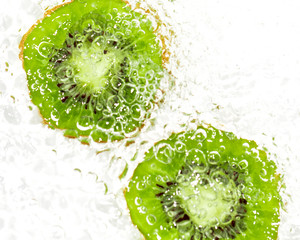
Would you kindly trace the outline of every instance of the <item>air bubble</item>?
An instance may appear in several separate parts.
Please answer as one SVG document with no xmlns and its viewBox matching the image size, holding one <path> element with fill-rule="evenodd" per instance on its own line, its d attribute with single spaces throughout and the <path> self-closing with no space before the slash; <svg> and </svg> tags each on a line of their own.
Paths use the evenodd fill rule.
<svg viewBox="0 0 300 240">
<path fill-rule="evenodd" d="M 85 116 L 81 117 L 77 123 L 77 128 L 82 131 L 86 131 L 92 128 L 93 127 L 92 123 L 93 125 L 93 118 L 88 116 Z"/>
<path fill-rule="evenodd" d="M 144 206 L 139 207 L 137 208 L 139 212 L 143 214 L 147 213 L 148 209 Z"/>
<path fill-rule="evenodd" d="M 239 163 L 240 168 L 243 169 L 247 169 L 248 165 L 248 161 L 245 159 L 243 161 L 242 159 Z"/>
<path fill-rule="evenodd" d="M 57 109 L 53 109 L 51 113 L 51 119 L 56 122 L 59 120 L 60 116 L 60 115 Z"/>
<path fill-rule="evenodd" d="M 52 53 L 54 44 L 47 42 L 43 41 L 39 44 L 38 49 L 38 51 L 41 56 L 45 58 L 47 58 L 52 55 L 50 54 Z"/>
<path fill-rule="evenodd" d="M 155 149 L 155 153 L 157 160 L 165 164 L 169 164 L 171 163 L 174 156 L 174 154 L 173 150 L 169 144 L 165 143 L 161 143 L 157 145 Z"/>
<path fill-rule="evenodd" d="M 197 140 L 198 142 L 202 142 L 207 138 L 207 134 L 205 130 L 201 128 L 200 128 L 196 130 L 192 138 L 192 140 Z"/>
<path fill-rule="evenodd" d="M 266 182 L 270 179 L 266 178 L 267 176 L 267 170 L 266 169 L 262 169 L 260 172 L 260 175 L 259 176 L 262 181 Z"/>
<path fill-rule="evenodd" d="M 141 120 L 143 117 L 143 112 L 140 105 L 136 104 L 132 106 L 131 109 L 133 119 L 137 120 Z"/>
<path fill-rule="evenodd" d="M 93 44 L 96 44 L 98 46 L 104 45 L 104 44 L 106 41 L 105 37 L 101 36 L 96 37 L 93 41 Z"/>
<path fill-rule="evenodd" d="M 123 28 L 125 28 L 125 29 L 130 27 L 131 26 L 129 21 L 127 20 L 123 20 L 122 23 L 121 23 Z"/>
<path fill-rule="evenodd" d="M 141 181 L 137 183 L 136 186 L 137 190 L 141 190 L 140 191 L 145 189 L 146 187 L 146 183 L 142 181 Z"/>
<path fill-rule="evenodd" d="M 87 19 L 89 20 L 85 20 L 82 24 L 81 27 L 82 25 L 82 29 L 89 29 L 94 28 L 95 24 L 95 21 L 92 19 Z M 77 34 L 76 37 L 77 39 L 77 36 L 80 34 Z"/>
<path fill-rule="evenodd" d="M 188 152 L 187 156 L 187 160 L 192 161 L 196 163 L 201 164 L 201 163 L 205 165 L 206 165 L 206 157 L 205 155 L 201 150 L 197 149 L 192 149 Z"/>
<path fill-rule="evenodd" d="M 215 171 L 211 173 L 211 177 L 218 183 L 221 183 L 225 185 L 229 183 L 229 179 L 228 175 L 223 172 L 224 171 L 218 170 L 220 171 Z"/>
<path fill-rule="evenodd" d="M 122 94 L 124 99 L 127 103 L 132 104 L 135 100 L 137 95 L 137 91 L 136 86 L 135 86 L 131 84 L 126 84 L 122 90 Z"/>
<path fill-rule="evenodd" d="M 114 31 L 113 27 L 107 27 L 105 30 L 106 34 L 109 35 L 114 35 L 115 29 Z M 109 40 L 107 43 L 109 44 Z"/>
<path fill-rule="evenodd" d="M 131 28 L 132 28 L 136 29 L 140 27 L 140 22 L 138 20 L 134 19 L 131 21 Z"/>
<path fill-rule="evenodd" d="M 129 106 L 121 104 L 120 103 L 120 107 L 118 109 L 118 113 L 123 116 L 126 116 L 130 114 L 131 113 L 130 110 Z"/>
<path fill-rule="evenodd" d="M 157 221 L 155 216 L 151 214 L 149 215 L 147 215 L 146 220 L 149 225 L 154 225 L 156 222 Z"/>
<path fill-rule="evenodd" d="M 97 126 L 102 129 L 108 129 L 112 128 L 115 123 L 115 118 L 113 117 L 106 117 L 102 118 L 102 119 L 98 121 Z"/>
<path fill-rule="evenodd" d="M 150 70 L 145 74 L 145 78 L 149 81 L 153 79 L 154 75 L 155 74 L 153 70 L 152 69 Z"/>
<path fill-rule="evenodd" d="M 175 145 L 175 150 L 178 152 L 185 152 L 186 148 L 185 144 L 181 142 L 177 141 Z"/>
<path fill-rule="evenodd" d="M 136 197 L 135 199 L 135 203 L 137 206 L 141 205 L 143 201 L 142 200 L 140 197 Z"/>
<path fill-rule="evenodd" d="M 221 158 L 220 154 L 216 151 L 213 151 L 209 153 L 208 158 L 208 162 L 213 165 L 215 165 L 219 163 L 221 159 Z"/>
<path fill-rule="evenodd" d="M 113 19 L 113 18 L 112 14 L 108 13 L 108 15 L 107 13 L 105 17 L 108 22 Z"/>
</svg>

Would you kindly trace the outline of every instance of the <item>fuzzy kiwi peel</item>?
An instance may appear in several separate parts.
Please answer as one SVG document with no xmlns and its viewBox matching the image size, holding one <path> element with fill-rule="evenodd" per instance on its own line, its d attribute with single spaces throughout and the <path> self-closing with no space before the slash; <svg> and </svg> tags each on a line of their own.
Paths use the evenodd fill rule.
<svg viewBox="0 0 300 240">
<path fill-rule="evenodd" d="M 65 136 L 74 137 L 83 136 L 90 137 L 95 141 L 119 140 L 132 135 L 143 126 L 144 122 L 150 115 L 155 99 L 155 95 L 163 75 L 162 62 L 162 50 L 158 40 L 153 31 L 152 23 L 139 13 L 133 11 L 121 0 L 74 0 L 73 2 L 62 5 L 47 13 L 44 18 L 31 28 L 29 32 L 25 35 L 20 45 L 21 50 L 20 54 L 27 77 L 31 100 L 39 109 L 46 123 L 53 127 L 65 130 Z"/>
<path fill-rule="evenodd" d="M 160 239 L 164 240 L 235 239 L 268 239 L 276 240 L 277 236 L 281 200 L 279 192 L 280 178 L 276 173 L 276 166 L 274 162 L 267 159 L 267 154 L 263 150 L 259 150 L 257 144 L 253 141 L 238 138 L 231 133 L 218 130 L 212 127 L 201 127 L 194 130 L 171 135 L 168 139 L 160 141 L 145 154 L 144 161 L 138 165 L 125 192 L 125 196 L 133 223 L 137 226 L 147 240 Z"/>
</svg>

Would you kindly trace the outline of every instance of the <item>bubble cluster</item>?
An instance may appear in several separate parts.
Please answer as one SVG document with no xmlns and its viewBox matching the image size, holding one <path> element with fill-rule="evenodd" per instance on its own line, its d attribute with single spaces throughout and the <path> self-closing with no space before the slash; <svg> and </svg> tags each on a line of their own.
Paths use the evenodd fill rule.
<svg viewBox="0 0 300 240">
<path fill-rule="evenodd" d="M 244 139 L 240 139 L 231 133 L 221 131 L 212 127 L 198 127 L 197 129 L 172 135 L 168 139 L 160 141 L 146 153 L 145 159 L 136 169 L 125 195 L 132 219 L 147 239 L 153 239 L 157 236 L 168 239 L 251 239 L 256 237 L 260 239 L 267 239 L 277 235 L 277 227 L 273 224 L 279 222 L 280 197 L 279 192 L 280 179 L 276 174 L 276 166 L 274 162 L 267 159 L 266 153 L 258 148 L 255 142 Z M 140 211 L 145 208 L 148 211 Z"/>
<path fill-rule="evenodd" d="M 163 76 L 162 59 L 162 50 L 153 31 L 152 23 L 143 16 L 126 7 L 122 1 L 111 3 L 100 1 L 90 0 L 85 3 L 84 11 L 76 11 L 82 8 L 81 3 L 76 1 L 57 9 L 33 28 L 24 38 L 22 54 L 32 100 L 38 107 L 46 122 L 53 127 L 67 130 L 65 136 L 76 137 L 80 135 L 91 138 L 97 142 L 118 140 L 136 134 L 150 115 L 156 100 L 156 93 L 160 85 L 160 81 Z"/>
</svg>

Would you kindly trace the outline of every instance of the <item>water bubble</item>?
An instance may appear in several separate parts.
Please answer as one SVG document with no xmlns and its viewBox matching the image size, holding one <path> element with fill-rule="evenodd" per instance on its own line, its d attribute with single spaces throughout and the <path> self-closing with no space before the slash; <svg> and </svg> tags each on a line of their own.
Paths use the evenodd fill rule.
<svg viewBox="0 0 300 240">
<path fill-rule="evenodd" d="M 221 171 L 213 171 L 211 174 L 212 179 L 213 179 L 218 183 L 224 184 L 225 185 L 229 183 L 229 179 L 228 175 L 226 175 L 223 171 L 219 170 Z"/>
<path fill-rule="evenodd" d="M 113 18 L 112 14 L 108 13 L 107 13 L 105 17 L 108 22 L 113 19 Z"/>
<path fill-rule="evenodd" d="M 248 162 L 245 158 L 243 161 L 242 159 L 239 163 L 240 168 L 242 169 L 246 169 L 248 166 Z"/>
<path fill-rule="evenodd" d="M 151 214 L 149 215 L 147 215 L 146 220 L 149 225 L 154 225 L 156 221 L 157 221 L 155 216 Z"/>
<path fill-rule="evenodd" d="M 154 70 L 152 70 L 152 69 L 148 71 L 145 75 L 145 79 L 149 81 L 153 79 L 155 73 Z"/>
<path fill-rule="evenodd" d="M 143 111 L 140 105 L 138 104 L 136 104 L 132 106 L 131 109 L 133 119 L 137 120 L 141 120 L 142 119 L 144 114 L 143 115 Z"/>
<path fill-rule="evenodd" d="M 206 157 L 205 155 L 201 150 L 197 149 L 193 148 L 195 149 L 191 149 L 188 153 L 187 156 L 187 160 L 195 162 L 200 164 L 201 163 L 205 164 L 206 166 Z"/>
<path fill-rule="evenodd" d="M 93 126 L 92 127 L 93 122 L 93 118 L 88 116 L 82 116 L 77 123 L 77 127 L 79 130 L 84 131 L 91 129 Z"/>
<path fill-rule="evenodd" d="M 47 58 L 52 55 L 50 54 L 52 53 L 54 44 L 49 42 L 42 41 L 39 45 L 38 47 L 38 51 L 41 56 L 45 58 Z"/>
<path fill-rule="evenodd" d="M 131 28 L 132 28 L 136 29 L 140 27 L 140 23 L 137 19 L 133 19 L 131 22 Z"/>
<path fill-rule="evenodd" d="M 260 172 L 260 175 L 259 176 L 262 181 L 266 182 L 270 179 L 267 178 L 267 170 L 263 168 Z"/>
<path fill-rule="evenodd" d="M 221 158 L 220 154 L 216 151 L 213 151 L 209 153 L 208 158 L 208 162 L 213 165 L 214 165 L 218 164 L 221 159 Z"/>
<path fill-rule="evenodd" d="M 185 152 L 186 146 L 185 144 L 179 141 L 178 140 L 175 144 L 175 150 L 178 152 Z"/>
<path fill-rule="evenodd" d="M 112 128 L 115 123 L 115 118 L 113 117 L 106 117 L 102 118 L 102 119 L 98 121 L 97 126 L 100 128 L 104 129 L 108 129 Z"/>
<path fill-rule="evenodd" d="M 146 213 L 148 209 L 144 206 L 139 207 L 137 208 L 140 213 L 145 214 Z"/>
<path fill-rule="evenodd" d="M 157 160 L 165 164 L 170 164 L 172 161 L 174 156 L 174 152 L 172 148 L 169 144 L 165 143 L 159 143 L 155 148 L 155 153 Z"/>
<path fill-rule="evenodd" d="M 51 119 L 56 122 L 59 120 L 60 116 L 60 114 L 57 109 L 53 109 L 51 113 Z"/>
<path fill-rule="evenodd" d="M 92 19 L 88 19 L 84 21 L 81 26 L 82 26 L 82 29 L 89 29 L 94 28 L 95 25 L 95 21 Z M 76 34 L 76 39 L 78 39 L 79 34 Z"/>
<path fill-rule="evenodd" d="M 200 142 L 204 141 L 207 137 L 207 134 L 205 130 L 201 128 L 200 128 L 196 130 L 192 138 L 192 139 Z"/>
<path fill-rule="evenodd" d="M 137 190 L 144 190 L 146 187 L 146 183 L 144 181 L 141 181 L 137 182 L 136 186 Z"/>
<path fill-rule="evenodd" d="M 143 201 L 142 202 L 142 198 L 138 197 L 135 198 L 135 203 L 137 206 L 141 205 Z"/>
<path fill-rule="evenodd" d="M 135 101 L 137 94 L 137 89 L 135 85 L 130 84 L 126 84 L 122 90 L 122 92 L 121 90 L 124 99 L 127 103 L 131 104 Z"/>
</svg>

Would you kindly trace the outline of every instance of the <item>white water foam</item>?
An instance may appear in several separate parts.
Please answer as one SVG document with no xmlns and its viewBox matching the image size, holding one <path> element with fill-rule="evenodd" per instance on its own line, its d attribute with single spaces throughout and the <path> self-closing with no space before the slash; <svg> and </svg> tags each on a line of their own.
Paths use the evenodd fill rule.
<svg viewBox="0 0 300 240">
<path fill-rule="evenodd" d="M 133 240 L 143 238 L 131 222 L 123 195 L 123 191 L 135 168 L 142 159 L 143 152 L 159 140 L 168 137 L 170 133 L 193 127 L 193 120 L 210 124 L 248 139 L 252 139 L 269 150 L 272 158 L 278 163 L 279 172 L 283 174 L 286 187 L 282 194 L 285 205 L 279 230 L 279 240 L 300 240 L 300 179 L 299 175 L 300 167 L 299 147 L 300 141 L 300 47 L 300 16 L 297 11 L 300 5 L 296 0 L 287 1 L 281 0 L 270 1 L 208 0 L 157 0 L 141 1 L 141 7 L 151 8 L 165 24 L 164 33 L 168 38 L 171 57 L 167 67 L 175 82 L 174 88 L 166 94 L 165 100 L 153 115 L 153 120 L 148 122 L 133 144 L 126 146 L 126 140 L 115 143 L 83 145 L 76 140 L 66 139 L 60 130 L 51 130 L 42 124 L 37 108 L 31 103 L 21 62 L 18 58 L 19 51 L 18 46 L 23 35 L 43 14 L 45 8 L 52 7 L 62 2 L 58 0 L 17 0 L 2 2 L 0 12 L 0 191 L 0 239 L 17 240 L 63 239 L 74 240 L 116 239 Z M 129 172 L 122 180 L 118 179 L 127 162 Z M 130 1 L 133 6 L 137 1 Z"/>
</svg>

